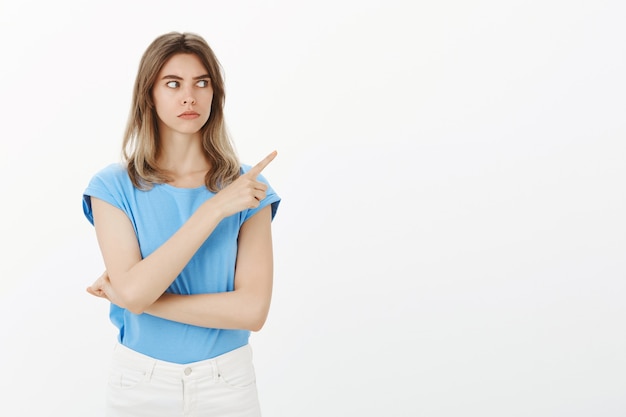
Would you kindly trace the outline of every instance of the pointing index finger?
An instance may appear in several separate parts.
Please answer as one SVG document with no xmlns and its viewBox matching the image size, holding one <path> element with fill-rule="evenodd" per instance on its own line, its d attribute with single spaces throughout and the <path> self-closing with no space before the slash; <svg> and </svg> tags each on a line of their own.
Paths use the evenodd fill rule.
<svg viewBox="0 0 626 417">
<path fill-rule="evenodd" d="M 267 156 L 248 171 L 248 174 L 253 176 L 255 179 L 262 171 L 277 155 L 277 151 L 273 151 Z"/>
</svg>

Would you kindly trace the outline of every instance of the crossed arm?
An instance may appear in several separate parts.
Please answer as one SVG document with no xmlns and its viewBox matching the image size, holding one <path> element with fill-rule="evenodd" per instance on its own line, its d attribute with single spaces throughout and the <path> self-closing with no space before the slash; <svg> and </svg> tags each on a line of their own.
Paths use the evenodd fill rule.
<svg viewBox="0 0 626 417">
<path fill-rule="evenodd" d="M 265 196 L 266 185 L 254 179 L 273 157 L 271 153 L 269 161 L 262 165 L 269 157 L 202 205 L 174 235 L 150 255 L 142 260 L 136 236 L 130 220 L 121 210 L 99 199 L 92 198 L 92 207 L 97 237 L 107 271 L 86 290 L 93 295 L 108 299 L 115 304 L 137 314 L 144 313 L 171 320 L 194 325 L 214 328 L 260 330 L 268 314 L 272 291 L 273 261 L 271 227 L 271 207 L 265 207 L 245 222 L 240 229 L 235 275 L 235 287 L 233 291 L 213 294 L 182 295 L 166 294 L 166 290 L 223 218 L 246 208 L 256 207 Z"/>
</svg>

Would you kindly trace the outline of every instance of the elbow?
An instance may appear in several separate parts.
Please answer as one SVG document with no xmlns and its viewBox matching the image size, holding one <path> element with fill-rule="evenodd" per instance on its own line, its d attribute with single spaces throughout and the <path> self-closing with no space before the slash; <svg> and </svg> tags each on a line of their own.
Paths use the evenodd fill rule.
<svg viewBox="0 0 626 417">
<path fill-rule="evenodd" d="M 268 306 L 263 305 L 251 310 L 250 315 L 245 326 L 247 330 L 254 332 L 260 331 L 263 327 L 266 321 L 268 314 Z"/>
<path fill-rule="evenodd" d="M 120 307 L 125 309 L 129 311 L 134 314 L 139 315 L 144 313 L 148 306 L 138 300 L 130 298 L 131 299 L 123 299 L 118 303 L 113 303 Z"/>
<path fill-rule="evenodd" d="M 146 308 L 142 306 L 136 305 L 129 305 L 125 307 L 123 307 L 127 310 L 136 315 L 138 315 L 143 314 Z"/>
<path fill-rule="evenodd" d="M 146 309 L 152 304 L 145 299 L 145 296 L 138 291 L 134 291 L 130 288 L 116 288 L 115 291 L 116 296 L 110 301 L 114 304 L 129 311 L 134 314 L 139 315 L 145 312 Z"/>
<path fill-rule="evenodd" d="M 134 314 L 138 315 L 142 314 L 149 308 L 152 303 L 147 302 L 145 299 L 140 296 L 133 296 L 131 295 L 124 299 L 124 305 L 120 306 L 124 308 Z"/>
<path fill-rule="evenodd" d="M 258 332 L 261 330 L 265 323 L 265 320 L 257 320 L 249 323 L 247 331 L 248 330 L 254 332 Z"/>
</svg>

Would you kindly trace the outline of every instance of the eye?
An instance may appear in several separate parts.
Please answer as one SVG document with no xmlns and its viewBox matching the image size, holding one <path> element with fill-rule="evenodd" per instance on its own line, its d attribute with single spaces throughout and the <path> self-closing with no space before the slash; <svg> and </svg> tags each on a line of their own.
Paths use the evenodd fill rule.
<svg viewBox="0 0 626 417">
<path fill-rule="evenodd" d="M 179 82 L 177 81 L 168 81 L 166 84 L 167 87 L 172 88 L 177 88 L 179 86 Z"/>
<path fill-rule="evenodd" d="M 210 80 L 199 80 L 196 85 L 199 87 L 204 88 L 209 86 L 210 82 Z"/>
</svg>

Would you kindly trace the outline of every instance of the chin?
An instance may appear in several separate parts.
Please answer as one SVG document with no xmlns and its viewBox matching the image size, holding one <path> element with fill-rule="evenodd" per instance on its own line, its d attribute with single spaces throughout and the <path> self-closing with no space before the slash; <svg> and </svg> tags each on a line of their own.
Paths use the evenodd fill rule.
<svg viewBox="0 0 626 417">
<path fill-rule="evenodd" d="M 186 135 L 196 134 L 200 132 L 202 128 L 201 124 L 200 126 L 187 126 L 179 128 L 180 129 L 175 129 L 175 131 L 181 134 L 188 134 Z"/>
</svg>

